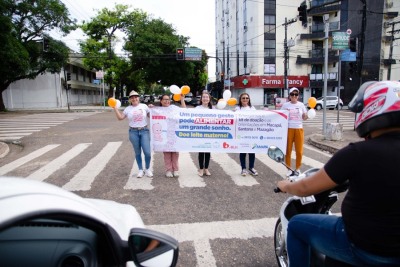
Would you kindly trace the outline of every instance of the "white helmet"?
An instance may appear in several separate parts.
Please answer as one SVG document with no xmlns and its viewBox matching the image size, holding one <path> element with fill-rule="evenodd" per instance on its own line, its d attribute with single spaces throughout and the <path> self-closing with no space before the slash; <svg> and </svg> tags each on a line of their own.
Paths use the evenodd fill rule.
<svg viewBox="0 0 400 267">
<path fill-rule="evenodd" d="M 365 137 L 369 135 L 371 131 L 389 127 L 400 126 L 400 82 L 394 81 L 383 81 L 379 82 L 372 81 L 363 83 L 347 107 L 353 112 L 357 113 L 356 117 L 355 126 L 357 134 L 361 137 Z"/>
</svg>

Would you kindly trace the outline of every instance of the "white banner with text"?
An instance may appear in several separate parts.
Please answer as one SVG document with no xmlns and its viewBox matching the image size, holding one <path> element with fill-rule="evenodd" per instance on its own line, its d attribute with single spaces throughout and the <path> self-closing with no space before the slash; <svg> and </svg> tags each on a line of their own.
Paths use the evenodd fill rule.
<svg viewBox="0 0 400 267">
<path fill-rule="evenodd" d="M 150 116 L 151 145 L 154 152 L 172 151 L 201 152 L 244 153 L 267 153 L 268 146 L 277 146 L 284 152 L 286 151 L 288 120 L 288 111 L 277 110 L 238 111 L 211 109 L 189 109 L 183 108 L 173 109 L 162 107 L 155 107 L 150 109 L 151 111 Z"/>
</svg>

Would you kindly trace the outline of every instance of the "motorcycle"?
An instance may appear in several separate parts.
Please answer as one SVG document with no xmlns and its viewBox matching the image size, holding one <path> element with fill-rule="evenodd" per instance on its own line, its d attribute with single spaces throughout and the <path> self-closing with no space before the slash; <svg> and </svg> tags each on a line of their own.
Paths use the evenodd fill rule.
<svg viewBox="0 0 400 267">
<path fill-rule="evenodd" d="M 280 214 L 275 226 L 274 235 L 274 243 L 275 253 L 278 264 L 279 267 L 288 267 L 288 257 L 286 245 L 287 228 L 289 220 L 295 215 L 304 213 L 325 214 L 331 214 L 331 207 L 337 202 L 339 198 L 338 194 L 344 192 L 348 189 L 348 183 L 345 183 L 334 188 L 320 193 L 318 194 L 305 197 L 291 196 L 284 202 L 280 210 Z M 288 179 L 292 182 L 299 180 L 312 175 L 318 171 L 318 168 L 311 168 L 301 174 L 287 166 L 284 161 L 284 153 L 278 147 L 271 146 L 268 150 L 268 156 L 275 161 L 284 165 L 289 170 L 293 172 Z M 339 267 L 352 266 L 345 263 L 341 263 L 322 254 L 313 249 L 311 257 L 311 267 L 325 267 L 332 266 Z M 275 188 L 274 191 L 276 193 L 280 192 L 280 188 Z"/>
</svg>

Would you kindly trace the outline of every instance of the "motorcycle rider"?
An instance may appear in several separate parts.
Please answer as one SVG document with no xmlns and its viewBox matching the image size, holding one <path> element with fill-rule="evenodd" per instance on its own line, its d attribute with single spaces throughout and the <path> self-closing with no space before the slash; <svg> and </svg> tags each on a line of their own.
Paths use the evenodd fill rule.
<svg viewBox="0 0 400 267">
<path fill-rule="evenodd" d="M 338 216 L 319 214 L 299 214 L 290 219 L 288 227 L 287 246 L 290 267 L 301 266 L 310 266 L 310 252 L 312 247 L 328 257 L 356 266 L 400 266 L 400 178 L 399 174 L 400 154 L 400 83 L 395 81 L 365 82 L 359 89 L 349 104 L 349 109 L 357 114 L 355 125 L 357 134 L 366 140 L 360 142 L 352 143 L 335 153 L 325 166 L 313 175 L 295 182 L 279 181 L 277 185 L 281 191 L 300 196 L 309 196 L 335 187 L 347 181 L 349 182 L 349 189 L 343 201 L 341 209 L 342 217 Z"/>
</svg>

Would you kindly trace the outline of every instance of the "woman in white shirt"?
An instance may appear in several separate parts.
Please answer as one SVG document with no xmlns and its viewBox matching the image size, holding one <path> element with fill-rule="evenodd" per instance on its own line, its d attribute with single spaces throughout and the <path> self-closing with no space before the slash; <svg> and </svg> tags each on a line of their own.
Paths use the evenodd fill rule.
<svg viewBox="0 0 400 267">
<path fill-rule="evenodd" d="M 140 103 L 139 94 L 135 91 L 131 91 L 129 95 L 129 99 L 130 105 L 126 107 L 122 114 L 117 107 L 113 108 L 115 112 L 116 116 L 118 120 L 122 120 L 128 117 L 129 125 L 129 139 L 134 149 L 136 160 L 138 167 L 139 171 L 136 177 L 141 178 L 145 173 L 147 177 L 151 177 L 154 175 L 150 169 L 151 156 L 150 137 L 149 129 L 147 123 L 147 117 L 150 111 L 147 105 Z M 142 158 L 142 150 L 145 157 L 145 169 L 143 169 Z"/>
<path fill-rule="evenodd" d="M 291 156 L 293 144 L 294 143 L 296 154 L 296 171 L 300 174 L 300 169 L 302 162 L 303 149 L 304 141 L 304 134 L 303 125 L 302 121 L 308 118 L 307 114 L 307 110 L 304 104 L 298 101 L 299 93 L 299 89 L 295 87 L 292 87 L 289 92 L 290 101 L 286 102 L 282 105 L 281 110 L 289 110 L 288 123 L 288 127 L 287 146 L 285 158 L 285 162 L 290 168 L 291 164 Z M 288 171 L 287 176 L 292 175 L 292 171 Z"/>
<path fill-rule="evenodd" d="M 255 153 L 248 153 L 249 157 L 249 168 L 247 171 L 246 166 L 246 153 L 240 153 L 240 162 L 242 170 L 241 173 L 242 176 L 246 176 L 249 172 L 252 175 L 257 176 L 258 172 L 254 169 L 255 157 Z M 254 106 L 251 105 L 250 96 L 246 93 L 242 93 L 239 97 L 239 102 L 238 106 L 235 107 L 235 111 L 245 111 L 256 110 Z"/>
<path fill-rule="evenodd" d="M 208 169 L 211 155 L 209 152 L 199 152 L 198 156 L 199 164 L 198 176 L 202 176 L 205 174 L 206 176 L 210 176 L 211 174 Z M 200 105 L 196 106 L 196 109 L 212 109 L 213 107 L 211 103 L 211 96 L 207 91 L 203 91 L 200 98 Z"/>
</svg>

